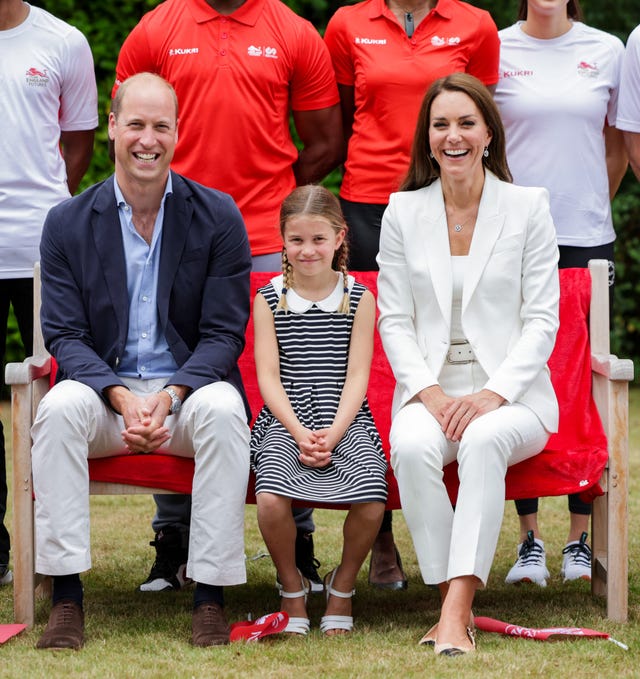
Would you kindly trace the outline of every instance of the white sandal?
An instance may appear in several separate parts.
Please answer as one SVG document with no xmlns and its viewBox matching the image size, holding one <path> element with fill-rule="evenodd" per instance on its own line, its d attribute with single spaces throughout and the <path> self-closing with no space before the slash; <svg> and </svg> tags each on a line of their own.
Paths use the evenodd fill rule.
<svg viewBox="0 0 640 679">
<path fill-rule="evenodd" d="M 326 615 L 321 618 L 320 629 L 325 635 L 328 631 L 337 630 L 343 630 L 350 633 L 354 627 L 353 616 L 337 615 Z M 355 588 L 350 592 L 342 592 L 333 588 L 333 583 L 338 569 L 336 567 L 332 572 L 325 577 L 325 589 L 327 601 L 331 595 L 345 599 L 350 599 L 355 593 Z M 327 585 L 327 578 L 330 578 Z"/>
<path fill-rule="evenodd" d="M 281 633 L 287 633 L 305 636 L 309 633 L 310 627 L 310 622 L 309 618 L 295 617 L 290 616 L 287 625 Z M 283 589 L 281 583 L 277 582 L 279 593 L 282 598 L 291 599 L 303 597 L 306 605 L 309 588 L 305 579 L 298 569 L 301 580 L 301 590 L 294 592 L 288 592 Z"/>
</svg>

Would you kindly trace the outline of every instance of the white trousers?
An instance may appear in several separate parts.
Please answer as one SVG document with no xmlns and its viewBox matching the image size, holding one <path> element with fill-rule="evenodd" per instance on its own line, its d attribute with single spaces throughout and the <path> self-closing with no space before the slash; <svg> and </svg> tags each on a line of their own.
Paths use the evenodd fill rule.
<svg viewBox="0 0 640 679">
<path fill-rule="evenodd" d="M 506 468 L 536 454 L 544 448 L 549 436 L 538 418 L 528 407 L 517 403 L 503 406 L 476 419 L 466 429 L 460 442 L 455 444 L 446 439 L 437 421 L 421 402 L 410 402 L 397 413 L 393 420 L 390 434 L 391 462 L 399 487 L 402 509 L 413 540 L 424 583 L 437 584 L 462 576 L 474 575 L 486 584 L 495 552 L 504 512 Z M 443 480 L 443 466 L 456 459 L 459 465 L 459 493 L 454 513 Z"/>
<path fill-rule="evenodd" d="M 232 585 L 246 582 L 244 546 L 244 512 L 249 470 L 249 429 L 241 396 L 233 386 L 223 381 L 195 390 L 184 403 L 179 413 L 165 419 L 172 435 L 159 451 L 194 458 L 195 464 L 192 494 L 193 498 L 187 574 L 197 582 L 213 585 Z M 124 448 L 121 433 L 124 428 L 123 418 L 110 410 L 94 390 L 79 382 L 68 380 L 55 385 L 41 401 L 32 430 L 32 466 L 36 504 L 36 572 L 48 575 L 62 575 L 83 572 L 91 567 L 90 545 L 88 457 L 107 457 Z M 136 394 L 143 395 L 155 392 L 166 384 L 164 379 L 145 380 L 125 379 L 125 383 Z"/>
</svg>

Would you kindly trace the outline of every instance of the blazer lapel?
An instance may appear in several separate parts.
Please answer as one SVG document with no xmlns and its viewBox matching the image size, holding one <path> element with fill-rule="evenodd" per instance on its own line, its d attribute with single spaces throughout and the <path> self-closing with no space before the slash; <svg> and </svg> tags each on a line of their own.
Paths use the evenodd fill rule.
<svg viewBox="0 0 640 679">
<path fill-rule="evenodd" d="M 422 242 L 422 246 L 425 251 L 432 283 L 440 310 L 448 328 L 450 327 L 452 298 L 452 278 L 450 249 L 447 230 L 445 209 L 441 186 L 439 180 L 427 188 L 427 198 L 422 216 L 419 222 L 420 233 L 416 234 L 414 242 Z"/>
<path fill-rule="evenodd" d="M 126 268 L 121 228 L 113 185 L 114 176 L 105 181 L 95 200 L 92 228 L 97 251 L 100 255 L 98 266 L 102 267 L 105 280 L 107 293 L 110 297 L 120 328 L 120 334 L 126 333 L 128 325 L 128 298 Z"/>
<path fill-rule="evenodd" d="M 498 212 L 499 198 L 499 180 L 491 173 L 486 171 L 486 176 L 468 258 L 468 266 L 465 273 L 462 303 L 462 312 L 463 314 L 476 288 L 503 227 L 505 218 L 504 214 Z"/>
<path fill-rule="evenodd" d="M 179 175 L 172 172 L 172 193 L 168 195 L 165 200 L 162 240 L 158 287 L 158 310 L 162 326 L 166 327 L 170 294 L 179 264 L 182 258 L 187 236 L 191 224 L 193 208 L 191 204 L 186 198 L 190 195 L 190 191 Z"/>
</svg>

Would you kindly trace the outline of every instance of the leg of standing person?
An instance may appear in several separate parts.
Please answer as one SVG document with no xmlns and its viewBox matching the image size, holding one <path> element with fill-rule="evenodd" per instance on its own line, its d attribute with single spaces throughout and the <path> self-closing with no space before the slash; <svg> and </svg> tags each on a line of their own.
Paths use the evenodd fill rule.
<svg viewBox="0 0 640 679">
<path fill-rule="evenodd" d="M 15 315 L 17 320 L 25 355 L 32 355 L 33 348 L 33 281 L 30 277 L 20 279 L 0 279 L 0 326 L 3 330 L 0 334 L 0 355 L 2 359 L 3 374 L 1 382 L 4 386 L 4 368 L 8 330 L 7 325 L 10 305 L 13 305 Z M 10 536 L 5 521 L 7 498 L 6 461 L 4 430 L 0 422 L 0 586 L 12 582 L 12 574 L 9 568 L 10 546 Z"/>
<path fill-rule="evenodd" d="M 520 525 L 520 543 L 517 548 L 517 557 L 505 580 L 508 584 L 516 584 L 522 582 L 530 582 L 544 587 L 549 574 L 546 565 L 546 555 L 537 520 L 538 498 L 515 501 Z M 591 504 L 583 502 L 578 494 L 568 495 L 568 505 L 570 517 L 570 525 L 566 544 L 563 550 L 563 562 L 560 574 L 564 581 L 582 579 L 591 580 L 591 551 L 586 541 L 588 536 L 589 518 L 591 514 Z M 559 246 L 559 269 L 570 268 L 587 268 L 590 259 L 606 259 L 609 263 L 609 314 L 612 319 L 615 279 L 614 242 L 600 246 L 589 247 Z"/>
<path fill-rule="evenodd" d="M 156 513 L 152 522 L 155 539 L 149 543 L 156 551 L 156 558 L 146 581 L 139 586 L 140 591 L 155 592 L 159 591 L 176 590 L 192 582 L 186 575 L 186 566 L 188 558 L 189 528 L 191 513 L 191 495 L 153 495 L 156 506 Z M 292 511 L 297 530 L 295 547 L 296 563 L 305 578 L 309 580 L 311 591 L 316 593 L 323 591 L 323 583 L 318 571 L 320 563 L 315 557 L 313 538 L 315 527 L 313 520 L 313 508 L 293 507 Z M 282 265 L 281 252 L 252 257 L 252 270 L 262 272 L 280 272 Z"/>
<path fill-rule="evenodd" d="M 353 271 L 378 271 L 376 258 L 378 252 L 382 217 L 387 204 L 370 204 L 353 202 L 340 198 L 341 207 L 348 227 L 349 251 L 349 269 Z M 379 589 L 406 589 L 409 583 L 402 568 L 401 558 L 394 541 L 392 527 L 392 510 L 386 510 L 376 539 L 372 549 L 369 571 L 369 583 Z"/>
<path fill-rule="evenodd" d="M 10 547 L 10 538 L 8 530 L 4 523 L 6 514 L 7 502 L 6 458 L 3 425 L 0 421 L 0 542 L 0 585 L 9 584 L 12 580 L 12 574 L 9 569 Z M 3 374 L 2 383 L 4 386 L 4 360 L 6 347 L 7 323 L 10 301 L 9 287 L 10 281 L 3 279 L 0 283 L 0 325 L 2 329 L 0 337 Z"/>
</svg>

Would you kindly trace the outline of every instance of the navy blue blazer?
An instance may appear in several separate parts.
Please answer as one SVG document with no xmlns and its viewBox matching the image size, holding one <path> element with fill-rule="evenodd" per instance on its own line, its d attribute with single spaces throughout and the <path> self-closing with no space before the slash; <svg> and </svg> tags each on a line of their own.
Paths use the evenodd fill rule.
<svg viewBox="0 0 640 679">
<path fill-rule="evenodd" d="M 231 382 L 246 400 L 237 363 L 245 343 L 245 330 L 249 315 L 251 255 L 244 222 L 238 209 L 230 196 L 172 173 L 173 192 L 166 197 L 160 259 L 157 303 L 160 322 L 170 349 L 179 368 L 166 384 L 186 385 L 193 390 L 220 380 Z M 58 380 L 73 379 L 86 384 L 101 394 L 106 387 L 123 384 L 116 372 L 125 347 L 128 328 L 128 298 L 124 249 L 112 177 L 49 210 L 44 226 L 40 247 L 42 278 L 41 324 L 46 347 L 59 364 Z"/>
</svg>

